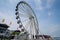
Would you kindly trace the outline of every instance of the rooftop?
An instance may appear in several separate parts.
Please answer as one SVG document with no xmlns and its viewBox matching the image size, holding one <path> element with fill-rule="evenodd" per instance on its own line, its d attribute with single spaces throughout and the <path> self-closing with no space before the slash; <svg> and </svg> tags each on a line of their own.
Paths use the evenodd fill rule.
<svg viewBox="0 0 60 40">
<path fill-rule="evenodd" d="M 6 24 L 0 24 L 0 27 L 5 28 L 7 28 L 10 27 Z"/>
</svg>

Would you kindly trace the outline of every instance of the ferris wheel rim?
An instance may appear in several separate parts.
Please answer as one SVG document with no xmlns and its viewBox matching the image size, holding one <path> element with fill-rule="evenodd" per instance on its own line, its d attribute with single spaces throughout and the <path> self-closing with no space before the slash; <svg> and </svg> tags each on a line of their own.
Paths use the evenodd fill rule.
<svg viewBox="0 0 60 40">
<path fill-rule="evenodd" d="M 37 22 L 37 20 L 36 15 L 35 15 L 33 10 L 32 9 L 29 4 L 24 1 L 20 1 L 17 5 L 16 7 L 18 10 L 18 6 L 22 3 L 27 4 L 25 5 L 29 5 L 27 6 L 31 9 L 36 19 Z M 37 24 L 37 26 L 38 26 L 38 25 Z"/>
</svg>

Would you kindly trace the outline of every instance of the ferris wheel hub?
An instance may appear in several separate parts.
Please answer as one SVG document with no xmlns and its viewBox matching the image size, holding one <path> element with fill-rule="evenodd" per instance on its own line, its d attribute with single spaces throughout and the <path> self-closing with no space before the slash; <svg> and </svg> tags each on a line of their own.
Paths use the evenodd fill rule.
<svg viewBox="0 0 60 40">
<path fill-rule="evenodd" d="M 34 17 L 32 16 L 30 17 L 28 18 L 30 19 L 34 19 Z"/>
</svg>

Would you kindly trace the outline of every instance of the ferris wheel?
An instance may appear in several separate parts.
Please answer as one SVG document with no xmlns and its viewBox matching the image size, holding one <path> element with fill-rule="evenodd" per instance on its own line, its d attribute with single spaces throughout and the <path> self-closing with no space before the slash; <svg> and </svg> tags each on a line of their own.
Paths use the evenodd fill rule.
<svg viewBox="0 0 60 40">
<path fill-rule="evenodd" d="M 24 1 L 20 1 L 17 5 L 16 8 L 15 12 L 16 10 L 15 16 L 16 14 L 17 24 L 20 26 L 18 27 L 22 30 L 20 30 L 22 34 L 23 33 L 27 31 L 29 34 L 30 35 L 38 35 L 39 33 L 38 22 L 36 16 L 34 12 L 30 6 L 29 4 Z"/>
</svg>

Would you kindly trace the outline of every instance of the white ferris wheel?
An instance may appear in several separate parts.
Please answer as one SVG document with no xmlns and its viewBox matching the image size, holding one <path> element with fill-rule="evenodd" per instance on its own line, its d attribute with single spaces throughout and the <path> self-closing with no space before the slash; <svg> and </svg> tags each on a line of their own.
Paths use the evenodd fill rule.
<svg viewBox="0 0 60 40">
<path fill-rule="evenodd" d="M 34 12 L 30 6 L 29 4 L 24 1 L 20 1 L 17 5 L 16 8 L 15 12 L 16 11 L 15 15 L 16 15 L 17 22 L 19 25 L 20 30 L 21 28 L 20 32 L 21 30 L 21 33 L 28 32 L 29 35 L 34 35 L 34 36 L 39 34 L 38 22 L 36 16 Z"/>
</svg>

